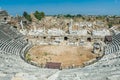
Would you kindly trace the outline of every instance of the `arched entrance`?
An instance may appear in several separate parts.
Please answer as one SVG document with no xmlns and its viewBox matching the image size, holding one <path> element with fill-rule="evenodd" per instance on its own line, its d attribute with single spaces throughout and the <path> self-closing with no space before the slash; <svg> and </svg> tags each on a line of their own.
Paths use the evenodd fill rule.
<svg viewBox="0 0 120 80">
<path fill-rule="evenodd" d="M 68 37 L 64 37 L 64 40 L 67 41 L 68 39 Z"/>
<path fill-rule="evenodd" d="M 91 37 L 88 37 L 87 40 L 89 42 L 91 42 Z"/>
</svg>

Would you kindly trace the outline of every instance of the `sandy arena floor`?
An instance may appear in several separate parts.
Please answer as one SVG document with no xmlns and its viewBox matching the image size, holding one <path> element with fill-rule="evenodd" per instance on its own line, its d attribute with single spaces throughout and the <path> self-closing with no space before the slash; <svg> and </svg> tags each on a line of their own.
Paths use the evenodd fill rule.
<svg viewBox="0 0 120 80">
<path fill-rule="evenodd" d="M 91 49 L 87 49 L 82 47 L 76 46 L 53 46 L 49 45 L 47 46 L 35 46 L 28 51 L 28 55 L 29 53 L 30 55 L 31 60 L 39 64 L 46 64 L 46 62 L 58 62 L 62 63 L 62 68 L 67 68 L 69 66 L 82 66 L 84 62 L 88 61 L 96 57 L 96 55 L 91 52 L 93 50 Z"/>
</svg>

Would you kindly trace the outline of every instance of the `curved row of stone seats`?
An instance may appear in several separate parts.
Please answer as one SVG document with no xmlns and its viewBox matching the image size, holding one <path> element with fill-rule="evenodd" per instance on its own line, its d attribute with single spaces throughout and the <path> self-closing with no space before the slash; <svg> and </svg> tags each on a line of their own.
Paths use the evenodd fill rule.
<svg viewBox="0 0 120 80">
<path fill-rule="evenodd" d="M 35 66 L 31 65 L 27 63 L 23 60 L 21 58 L 19 54 L 22 54 L 23 51 L 23 55 L 24 54 L 29 46 L 27 46 L 28 44 L 28 42 L 24 40 L 23 41 L 23 37 L 17 37 L 17 36 L 13 38 L 14 37 L 10 35 L 12 32 L 12 34 L 14 33 L 10 30 L 7 30 L 11 32 L 10 33 L 9 35 L 7 32 L 0 30 L 0 80 L 11 80 L 16 77 L 20 77 L 27 80 L 45 80 L 50 76 L 58 71 L 58 70 L 49 69 L 45 69 L 39 68 Z M 13 34 L 17 35 L 16 33 Z"/>
<path fill-rule="evenodd" d="M 120 52 L 119 52 L 115 54 L 109 54 L 104 56 L 102 59 L 95 63 L 91 65 L 87 66 L 83 68 L 74 69 L 70 70 L 63 70 L 58 77 L 57 80 L 119 80 L 120 76 Z"/>
<path fill-rule="evenodd" d="M 110 44 L 109 43 L 105 49 L 105 54 L 115 53 L 116 52 L 120 50 L 120 34 L 118 34 L 114 36 L 112 42 Z"/>
<path fill-rule="evenodd" d="M 0 30 L 2 31 L 12 38 L 15 38 L 23 36 L 22 35 L 16 31 L 18 30 L 16 28 L 15 30 L 12 26 L 5 24 L 4 25 L 0 25 Z"/>
<path fill-rule="evenodd" d="M 108 54 L 119 51 L 120 49 L 120 45 L 119 45 L 117 40 L 113 42 L 107 46 L 105 54 Z"/>
<path fill-rule="evenodd" d="M 22 44 L 22 43 L 18 41 L 13 39 L 14 40 L 3 42 L 1 40 L 0 49 L 0 50 L 8 52 L 14 54 L 19 55 L 20 52 L 24 47 L 27 43 Z"/>
<path fill-rule="evenodd" d="M 25 44 L 29 41 L 24 40 L 24 37 L 20 37 L 20 38 L 15 39 L 20 42 L 21 44 Z"/>
<path fill-rule="evenodd" d="M 17 29 L 18 28 L 15 28 L 12 26 L 9 28 L 15 33 L 20 36 L 22 36 L 22 32 L 21 34 Z"/>
<path fill-rule="evenodd" d="M 0 80 L 12 80 L 12 78 L 13 78 L 18 74 L 25 74 L 29 75 L 27 76 L 24 75 L 19 77 L 23 77 L 25 80 L 27 77 L 27 80 L 45 80 L 50 76 L 55 73 L 57 73 L 55 72 L 59 70 L 47 69 L 45 69 L 39 68 L 35 66 L 33 66 L 25 62 L 23 62 L 25 61 L 21 59 L 20 56 L 12 54 L 8 54 L 7 52 L 0 51 L 0 64 L 2 65 L 0 65 Z M 1 75 L 5 75 L 3 76 L 1 76 Z M 30 78 L 32 79 L 29 79 Z"/>
<path fill-rule="evenodd" d="M 18 39 L 14 39 L 11 35 L 9 35 L 3 31 L 0 30 L 0 50 L 5 51 L 9 53 L 10 53 L 18 55 L 22 49 L 27 43 L 25 40 L 17 38 Z M 20 36 L 20 38 L 21 38 L 21 37 Z"/>
<path fill-rule="evenodd" d="M 102 59 L 95 63 L 91 65 L 87 66 L 83 68 L 74 69 L 70 70 L 63 70 L 58 77 L 57 80 L 119 80 L 120 76 L 120 34 L 119 34 L 115 36 L 114 35 L 112 43 L 108 44 L 106 48 L 105 49 L 105 54 Z"/>
<path fill-rule="evenodd" d="M 50 76 L 57 72 L 59 70 L 48 69 L 44 69 L 33 66 L 27 63 L 23 60 L 22 60 L 18 54 L 22 54 L 22 57 L 25 51 L 26 53 L 26 48 L 28 48 L 27 44 L 28 43 L 21 38 L 13 39 L 12 38 L 8 33 L 9 37 L 7 36 L 7 32 L 6 34 L 1 31 L 0 32 L 0 36 L 2 36 L 4 37 L 0 37 L 0 65 L 0 80 L 11 80 L 16 77 L 21 77 L 28 80 L 45 80 Z M 120 76 L 120 52 L 118 52 L 116 51 L 120 51 L 119 48 L 120 46 L 119 35 L 116 35 L 113 39 L 112 43 L 110 44 L 108 44 L 107 49 L 106 47 L 105 52 L 109 51 L 109 53 L 111 53 L 115 52 L 117 53 L 111 54 L 106 53 L 106 54 L 102 59 L 95 63 L 91 65 L 87 66 L 83 68 L 79 68 L 70 70 L 62 70 L 59 74 L 56 80 L 119 80 Z M 4 36 L 5 35 L 5 38 Z"/>
<path fill-rule="evenodd" d="M 0 39 L 5 39 L 6 40 L 11 39 L 10 36 L 7 35 L 7 34 L 0 30 Z"/>
</svg>

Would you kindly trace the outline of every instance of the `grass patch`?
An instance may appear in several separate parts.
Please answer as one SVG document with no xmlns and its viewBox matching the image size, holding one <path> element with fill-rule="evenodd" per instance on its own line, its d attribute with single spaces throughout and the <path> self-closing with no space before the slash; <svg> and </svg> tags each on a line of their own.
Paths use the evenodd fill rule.
<svg viewBox="0 0 120 80">
<path fill-rule="evenodd" d="M 83 54 L 80 54 L 80 56 L 83 56 Z"/>
<path fill-rule="evenodd" d="M 45 56 L 49 55 L 49 53 L 45 52 L 42 54 Z"/>
<path fill-rule="evenodd" d="M 26 54 L 26 60 L 30 62 L 32 59 L 31 60 L 31 55 L 30 54 Z"/>
</svg>

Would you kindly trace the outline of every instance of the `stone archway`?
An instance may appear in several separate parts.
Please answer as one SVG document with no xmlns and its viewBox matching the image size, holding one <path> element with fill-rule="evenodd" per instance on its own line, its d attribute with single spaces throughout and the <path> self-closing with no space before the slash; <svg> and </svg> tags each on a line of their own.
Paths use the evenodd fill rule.
<svg viewBox="0 0 120 80">
<path fill-rule="evenodd" d="M 89 42 L 91 42 L 92 38 L 91 40 L 91 37 L 88 37 L 87 40 Z"/>
<path fill-rule="evenodd" d="M 68 37 L 64 37 L 64 40 L 67 41 L 68 39 Z"/>
</svg>

